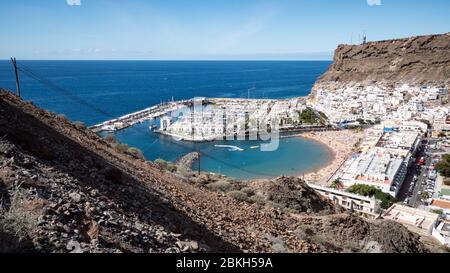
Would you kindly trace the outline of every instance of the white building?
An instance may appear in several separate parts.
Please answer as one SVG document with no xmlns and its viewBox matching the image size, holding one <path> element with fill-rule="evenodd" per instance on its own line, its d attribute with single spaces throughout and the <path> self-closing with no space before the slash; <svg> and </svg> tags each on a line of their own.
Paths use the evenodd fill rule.
<svg viewBox="0 0 450 273">
<path fill-rule="evenodd" d="M 419 134 L 415 132 L 402 133 L 400 132 L 391 131 L 380 133 L 373 133 L 375 137 L 368 143 L 363 143 L 363 152 L 347 161 L 338 176 L 347 188 L 356 184 L 363 184 L 376 187 L 382 191 L 390 194 L 394 197 L 397 197 L 407 173 L 408 166 L 413 160 L 413 156 L 417 150 L 421 142 L 421 138 Z"/>
<path fill-rule="evenodd" d="M 381 209 L 380 208 L 380 202 L 374 198 L 361 196 L 343 191 L 333 189 L 319 186 L 311 184 L 308 185 L 315 190 L 320 194 L 325 197 L 329 199 L 334 203 L 348 210 L 357 212 L 369 219 L 374 219 L 380 216 Z"/>
<path fill-rule="evenodd" d="M 400 205 L 395 204 L 390 208 L 383 214 L 383 218 L 395 221 L 400 223 L 404 225 L 408 228 L 415 232 L 420 233 L 424 235 L 432 235 L 434 229 L 439 218 L 438 214 L 433 213 L 421 210 Z"/>
</svg>

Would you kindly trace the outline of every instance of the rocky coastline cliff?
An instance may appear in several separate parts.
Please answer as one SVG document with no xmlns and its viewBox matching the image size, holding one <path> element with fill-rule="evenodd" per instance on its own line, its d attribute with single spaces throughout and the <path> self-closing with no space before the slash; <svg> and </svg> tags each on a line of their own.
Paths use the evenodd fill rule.
<svg viewBox="0 0 450 273">
<path fill-rule="evenodd" d="M 407 38 L 372 42 L 359 45 L 339 45 L 335 52 L 333 63 L 325 74 L 321 76 L 315 84 L 313 88 L 312 96 L 314 97 L 316 91 L 320 89 L 325 90 L 332 90 L 349 86 L 366 86 L 370 85 L 386 87 L 407 84 L 410 86 L 417 86 L 450 87 L 450 33 L 445 34 L 421 36 Z"/>
</svg>

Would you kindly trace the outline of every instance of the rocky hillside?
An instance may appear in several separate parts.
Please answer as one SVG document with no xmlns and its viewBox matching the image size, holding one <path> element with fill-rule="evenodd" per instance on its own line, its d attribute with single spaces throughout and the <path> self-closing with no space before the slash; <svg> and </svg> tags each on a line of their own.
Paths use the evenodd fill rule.
<svg viewBox="0 0 450 273">
<path fill-rule="evenodd" d="M 292 177 L 281 177 L 274 180 L 263 180 L 252 182 L 250 183 L 250 187 L 254 189 L 256 195 L 259 195 L 269 202 L 271 202 L 277 206 L 293 210 L 299 213 L 305 213 L 311 215 L 315 214 L 322 215 L 327 215 L 341 213 L 345 211 L 342 208 L 335 206 L 332 202 L 318 194 L 301 179 Z"/>
<path fill-rule="evenodd" d="M 440 35 L 434 35 L 413 37 L 405 39 L 390 40 L 375 42 L 359 45 L 341 45 L 336 49 L 333 63 L 328 70 L 318 81 L 312 90 L 315 90 L 324 86 L 338 84 L 342 85 L 354 83 L 376 83 L 390 84 L 407 83 L 411 85 L 420 85 L 427 84 L 439 86 L 444 85 L 450 88 L 450 33 Z"/>
<path fill-rule="evenodd" d="M 389 231 L 376 228 L 381 223 L 371 223 L 357 217 L 339 212 L 303 185 L 299 189 L 292 185 L 281 185 L 284 180 L 277 180 L 280 185 L 263 191 L 272 199 L 307 213 L 299 214 L 256 203 L 237 200 L 221 192 L 213 191 L 207 186 L 196 183 L 158 167 L 152 163 L 121 151 L 80 124 L 73 124 L 64 118 L 40 109 L 30 103 L 26 103 L 10 93 L 0 89 L 0 229 L 0 252 L 224 252 L 323 252 L 366 251 L 367 244 L 376 246 L 376 251 L 393 252 L 426 252 L 425 248 L 418 238 L 401 226 L 389 223 Z M 274 193 L 292 190 L 302 192 L 301 202 L 292 195 L 284 202 L 282 195 Z M 322 216 L 308 214 L 308 210 L 319 212 L 321 207 L 327 208 L 327 213 Z M 337 229 L 339 234 L 335 241 L 324 243 Z"/>
</svg>

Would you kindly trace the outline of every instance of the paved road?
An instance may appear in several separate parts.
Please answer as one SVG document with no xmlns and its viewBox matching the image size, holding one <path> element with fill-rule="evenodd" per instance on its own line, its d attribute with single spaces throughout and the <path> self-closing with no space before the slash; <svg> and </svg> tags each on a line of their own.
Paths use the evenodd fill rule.
<svg viewBox="0 0 450 273">
<path fill-rule="evenodd" d="M 426 173 L 420 166 L 419 167 L 416 161 L 411 164 L 411 165 L 408 170 L 405 180 L 399 194 L 398 200 L 402 202 L 407 198 L 410 198 L 410 203 L 408 204 L 412 204 L 416 202 L 420 186 L 419 186 L 422 182 Z M 408 195 L 411 185 L 414 184 L 414 176 L 417 176 L 418 178 L 417 182 L 415 183 L 414 188 L 413 195 L 411 196 Z M 416 156 L 417 159 L 420 159 L 421 157 L 425 157 L 425 151 L 421 149 L 422 150 L 419 150 Z"/>
<path fill-rule="evenodd" d="M 416 173 L 418 176 L 418 181 L 417 181 L 412 195 L 408 204 L 409 206 L 418 208 L 421 204 L 422 206 L 421 196 L 422 195 L 418 193 L 422 193 L 426 190 L 429 170 L 431 165 L 432 165 L 433 157 L 437 151 L 428 147 L 436 145 L 437 140 L 429 140 L 425 150 L 421 151 L 417 157 L 418 158 L 425 157 L 426 161 L 425 165 L 420 168 Z"/>
<path fill-rule="evenodd" d="M 418 207 L 422 205 L 421 196 L 418 192 L 423 192 L 426 188 L 426 184 L 428 176 L 429 168 L 432 163 L 434 153 L 439 152 L 428 148 L 436 144 L 436 140 L 426 140 L 426 144 L 418 152 L 416 156 L 417 160 L 423 157 L 427 160 L 426 161 L 425 165 L 421 167 L 415 162 L 411 166 L 408 171 L 405 181 L 399 194 L 399 201 L 403 202 L 406 198 L 410 198 L 409 199 L 408 205 L 412 207 Z M 414 185 L 414 189 L 412 195 L 408 195 L 410 187 L 413 183 Z M 414 176 L 418 177 L 417 181 L 414 183 Z"/>
</svg>

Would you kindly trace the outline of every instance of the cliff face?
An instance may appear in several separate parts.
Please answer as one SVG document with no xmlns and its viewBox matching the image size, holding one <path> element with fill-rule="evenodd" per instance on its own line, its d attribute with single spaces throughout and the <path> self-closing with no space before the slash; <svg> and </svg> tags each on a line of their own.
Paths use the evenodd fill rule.
<svg viewBox="0 0 450 273">
<path fill-rule="evenodd" d="M 340 45 L 335 52 L 334 62 L 323 76 L 318 80 L 313 89 L 316 90 L 320 87 L 338 85 L 340 86 L 350 84 L 372 84 L 376 83 L 385 85 L 400 84 L 405 83 L 411 85 L 428 85 L 449 87 L 450 83 L 450 33 L 438 35 L 421 36 L 402 39 L 373 42 L 361 45 Z"/>
</svg>

